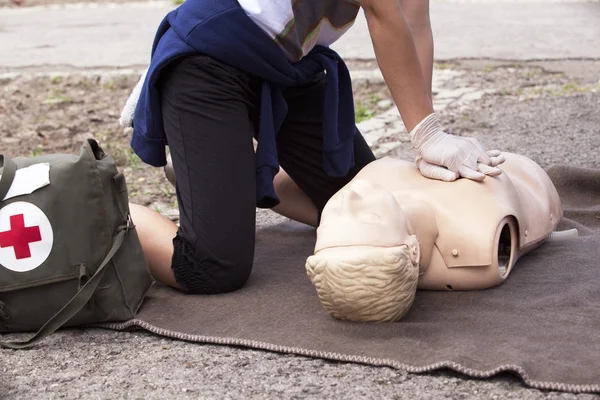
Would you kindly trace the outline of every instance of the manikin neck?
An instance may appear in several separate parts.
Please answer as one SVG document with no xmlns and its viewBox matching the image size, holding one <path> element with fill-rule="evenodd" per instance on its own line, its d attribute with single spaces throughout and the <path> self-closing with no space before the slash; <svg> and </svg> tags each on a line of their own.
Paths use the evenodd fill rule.
<svg viewBox="0 0 600 400">
<path fill-rule="evenodd" d="M 436 219 L 432 207 L 423 202 L 409 204 L 402 207 L 406 215 L 407 227 L 410 234 L 416 236 L 418 240 L 420 248 L 420 269 L 422 270 L 428 267 L 431 259 L 434 246 L 439 232 Z"/>
</svg>

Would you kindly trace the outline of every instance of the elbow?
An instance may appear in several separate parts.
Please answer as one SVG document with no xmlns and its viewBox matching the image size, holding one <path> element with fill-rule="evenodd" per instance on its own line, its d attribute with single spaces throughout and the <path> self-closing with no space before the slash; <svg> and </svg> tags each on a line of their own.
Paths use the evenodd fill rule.
<svg viewBox="0 0 600 400">
<path fill-rule="evenodd" d="M 366 15 L 372 15 L 373 13 L 376 9 L 377 1 L 375 0 L 359 0 L 360 5 Z"/>
<path fill-rule="evenodd" d="M 359 0 L 360 5 L 364 12 L 366 17 L 367 21 L 371 21 L 375 19 L 379 19 L 385 16 L 389 13 L 390 9 L 395 9 L 400 10 L 398 0 Z"/>
<path fill-rule="evenodd" d="M 363 9 L 371 35 L 378 35 L 379 32 L 389 30 L 390 28 L 395 29 L 408 25 L 404 17 L 398 0 L 359 0 L 362 9 Z"/>
<path fill-rule="evenodd" d="M 371 36 L 374 40 L 387 32 L 393 32 L 399 40 L 402 35 L 410 35 L 413 29 L 424 27 L 422 24 L 429 25 L 429 8 L 428 6 L 429 0 L 359 0 L 365 15 Z M 410 2 L 411 20 L 407 18 L 402 5 Z"/>
</svg>

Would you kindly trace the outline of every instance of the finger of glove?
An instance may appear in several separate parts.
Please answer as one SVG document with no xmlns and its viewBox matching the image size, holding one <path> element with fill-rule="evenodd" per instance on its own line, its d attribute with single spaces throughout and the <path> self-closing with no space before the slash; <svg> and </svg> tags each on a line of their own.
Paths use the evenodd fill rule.
<svg viewBox="0 0 600 400">
<path fill-rule="evenodd" d="M 486 152 L 484 147 L 479 140 L 473 137 L 463 137 L 463 139 L 465 139 L 472 143 L 477 149 L 483 153 L 485 153 Z"/>
<path fill-rule="evenodd" d="M 493 166 L 493 161 L 491 157 L 485 152 L 482 152 L 477 159 L 477 162 L 483 164 L 491 166 Z"/>
<path fill-rule="evenodd" d="M 481 144 L 477 139 L 470 137 L 466 138 L 463 139 L 465 139 L 472 144 L 473 148 L 474 147 L 472 152 L 475 157 L 476 155 L 476 161 L 479 163 L 483 163 L 489 165 L 491 164 L 491 160 L 489 156 L 482 145 Z"/>
<path fill-rule="evenodd" d="M 463 138 L 465 139 L 471 143 L 475 148 L 477 152 L 477 162 L 489 165 L 492 165 L 492 161 L 490 156 L 483 146 L 480 141 L 475 138 L 471 137 L 467 137 Z"/>
<path fill-rule="evenodd" d="M 464 165 L 460 167 L 458 171 L 459 175 L 465 178 L 473 180 L 480 181 L 484 180 L 486 176 L 485 174 L 474 170 Z"/>
<path fill-rule="evenodd" d="M 458 174 L 447 169 L 447 168 L 432 164 L 431 164 L 424 160 L 420 160 L 418 164 L 419 169 L 422 175 L 428 178 L 433 179 L 449 182 L 454 181 L 458 178 Z"/>
<path fill-rule="evenodd" d="M 479 164 L 478 167 L 479 172 L 480 172 L 488 176 L 497 176 L 502 174 L 503 172 L 500 168 L 492 167 L 489 166 L 484 164 Z"/>
<path fill-rule="evenodd" d="M 505 156 L 500 153 L 499 155 L 495 156 L 490 156 L 491 162 L 491 164 L 487 164 L 493 167 L 497 166 L 505 162 L 506 160 Z M 489 156 L 489 151 L 488 154 Z"/>
<path fill-rule="evenodd" d="M 486 153 L 486 151 L 484 147 L 479 140 L 473 137 L 462 137 L 462 139 L 466 140 L 472 144 L 480 153 Z"/>
</svg>

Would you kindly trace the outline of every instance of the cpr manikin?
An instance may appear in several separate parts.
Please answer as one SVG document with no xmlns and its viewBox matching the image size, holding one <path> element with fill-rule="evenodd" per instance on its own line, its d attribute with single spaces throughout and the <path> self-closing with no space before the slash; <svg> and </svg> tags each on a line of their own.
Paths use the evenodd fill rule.
<svg viewBox="0 0 600 400">
<path fill-rule="evenodd" d="M 418 289 L 441 290 L 473 290 L 489 288 L 500 284 L 508 277 L 519 257 L 537 247 L 552 234 L 563 213 L 558 193 L 544 170 L 529 158 L 511 153 L 503 153 L 506 159 L 502 166 L 503 173 L 480 182 L 468 179 L 446 182 L 424 177 L 412 162 L 390 158 L 377 159 L 361 170 L 354 179 L 332 197 L 323 209 L 313 256 L 307 259 L 306 270 L 325 309 L 334 318 L 358 321 L 398 321 L 410 309 Z"/>
</svg>

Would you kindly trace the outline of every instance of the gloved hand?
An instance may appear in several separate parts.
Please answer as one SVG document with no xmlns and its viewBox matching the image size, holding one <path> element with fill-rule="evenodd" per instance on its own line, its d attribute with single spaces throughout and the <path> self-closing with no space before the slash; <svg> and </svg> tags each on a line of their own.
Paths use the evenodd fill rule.
<svg viewBox="0 0 600 400">
<path fill-rule="evenodd" d="M 416 160 L 417 165 L 422 175 L 432 179 L 447 181 L 453 181 L 461 177 L 481 181 L 488 175 L 493 176 L 501 175 L 502 170 L 496 167 L 505 161 L 505 157 L 498 151 L 486 151 L 477 139 L 468 137 L 461 137 L 445 133 L 442 129 L 437 115 L 433 113 L 421 121 L 409 134 L 412 143 L 418 154 Z"/>
</svg>

